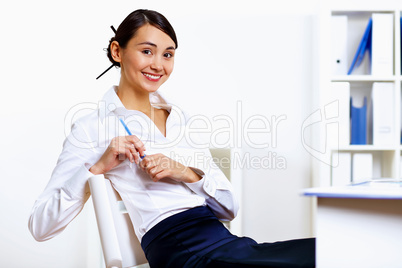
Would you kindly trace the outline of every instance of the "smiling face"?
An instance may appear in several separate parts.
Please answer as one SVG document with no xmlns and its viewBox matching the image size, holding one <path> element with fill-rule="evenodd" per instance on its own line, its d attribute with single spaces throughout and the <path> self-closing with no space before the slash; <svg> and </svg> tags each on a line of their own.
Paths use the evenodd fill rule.
<svg viewBox="0 0 402 268">
<path fill-rule="evenodd" d="M 120 62 L 121 68 L 121 78 L 120 85 L 128 86 L 139 92 L 155 92 L 169 77 L 173 69 L 174 62 L 175 44 L 173 40 L 165 33 L 153 26 L 146 24 L 138 29 L 134 37 L 130 39 L 125 48 L 119 47 L 117 42 L 115 41 L 111 48 L 113 57 L 115 61 Z"/>
</svg>

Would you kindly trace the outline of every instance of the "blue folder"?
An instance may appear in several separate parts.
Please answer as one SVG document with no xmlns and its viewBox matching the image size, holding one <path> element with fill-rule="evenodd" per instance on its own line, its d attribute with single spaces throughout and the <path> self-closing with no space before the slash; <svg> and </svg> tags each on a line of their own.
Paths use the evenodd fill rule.
<svg viewBox="0 0 402 268">
<path fill-rule="evenodd" d="M 364 103 L 362 107 L 354 107 L 353 104 L 352 97 L 350 100 L 351 122 L 351 144 L 354 145 L 358 145 L 367 144 L 367 99 L 365 96 L 364 101 Z"/>
<path fill-rule="evenodd" d="M 372 18 L 370 18 L 364 33 L 354 57 L 351 65 L 348 72 L 348 75 L 350 75 L 356 67 L 360 66 L 366 52 L 367 51 L 368 51 L 370 62 L 371 60 L 371 51 L 372 45 L 371 47 L 372 41 Z"/>
</svg>

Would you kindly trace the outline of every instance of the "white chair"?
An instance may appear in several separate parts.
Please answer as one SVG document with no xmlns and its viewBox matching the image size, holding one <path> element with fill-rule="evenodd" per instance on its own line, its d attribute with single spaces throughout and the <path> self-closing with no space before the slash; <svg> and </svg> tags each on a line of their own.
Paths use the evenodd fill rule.
<svg viewBox="0 0 402 268">
<path fill-rule="evenodd" d="M 142 268 L 149 267 L 139 241 L 135 234 L 131 221 L 119 194 L 113 188 L 109 180 L 105 179 L 103 175 L 96 175 L 89 178 L 89 182 L 97 223 L 105 262 L 106 268 L 120 268 L 135 267 Z"/>
</svg>

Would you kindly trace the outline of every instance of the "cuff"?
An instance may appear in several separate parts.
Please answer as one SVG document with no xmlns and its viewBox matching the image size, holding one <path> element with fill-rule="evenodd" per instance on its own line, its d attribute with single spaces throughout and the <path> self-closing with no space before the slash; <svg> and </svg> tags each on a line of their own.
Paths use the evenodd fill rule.
<svg viewBox="0 0 402 268">
<path fill-rule="evenodd" d="M 90 189 L 88 183 L 88 179 L 93 175 L 89 170 L 86 165 L 82 165 L 77 171 L 66 183 L 64 189 L 73 196 L 77 198 L 82 198 L 86 196 L 90 195 Z"/>
<path fill-rule="evenodd" d="M 206 199 L 210 198 L 215 196 L 216 188 L 214 181 L 204 174 L 205 175 L 202 175 L 198 173 L 198 174 L 202 176 L 202 179 L 196 182 L 190 183 L 185 183 L 192 191 L 198 195 L 203 197 Z"/>
</svg>

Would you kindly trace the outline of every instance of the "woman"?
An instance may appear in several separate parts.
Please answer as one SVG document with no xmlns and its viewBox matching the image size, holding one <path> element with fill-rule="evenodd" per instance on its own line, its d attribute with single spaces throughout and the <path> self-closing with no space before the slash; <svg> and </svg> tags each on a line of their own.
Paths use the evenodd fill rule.
<svg viewBox="0 0 402 268">
<path fill-rule="evenodd" d="M 154 11 L 138 10 L 130 14 L 122 23 L 109 43 L 108 56 L 114 66 L 122 67 L 119 85 L 112 88 L 106 93 L 97 110 L 75 122 L 64 144 L 63 149 L 48 185 L 35 203 L 29 222 L 30 231 L 39 242 L 50 239 L 62 231 L 81 210 L 89 197 L 88 178 L 95 174 L 103 174 L 109 179 L 124 201 L 136 232 L 151 267 L 314 267 L 315 239 L 304 239 L 272 243 L 258 244 L 250 238 L 233 236 L 218 220 L 231 220 L 236 216 L 238 205 L 229 182 L 216 165 L 211 165 L 211 157 L 208 148 L 202 148 L 200 140 L 188 134 L 187 117 L 179 108 L 169 103 L 157 90 L 169 77 L 173 69 L 174 57 L 178 44 L 174 30 L 164 16 Z M 127 125 L 130 135 L 126 134 L 123 124 Z"/>
</svg>

